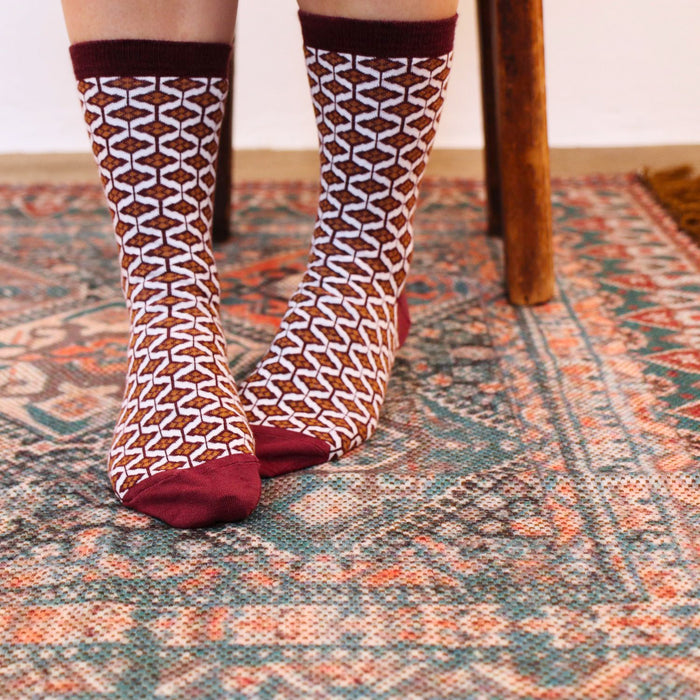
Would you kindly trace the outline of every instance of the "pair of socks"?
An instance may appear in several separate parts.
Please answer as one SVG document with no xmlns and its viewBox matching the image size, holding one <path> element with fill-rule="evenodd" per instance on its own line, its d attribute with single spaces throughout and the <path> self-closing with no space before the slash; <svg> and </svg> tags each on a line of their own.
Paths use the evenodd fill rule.
<svg viewBox="0 0 700 700">
<path fill-rule="evenodd" d="M 227 364 L 226 346 L 219 315 L 220 287 L 210 241 L 216 159 L 228 85 L 229 45 L 141 40 L 96 41 L 74 44 L 70 49 L 82 106 L 118 242 L 122 285 L 130 321 L 126 386 L 109 457 L 109 476 L 116 495 L 125 505 L 181 528 L 242 520 L 254 510 L 260 497 L 261 480 L 335 459 L 367 440 L 375 430 L 396 353 L 407 335 L 409 319 L 404 290 L 413 248 L 412 224 L 420 183 L 435 134 L 450 68 L 455 18 L 426 22 L 384 22 L 325 17 L 301 12 L 300 16 L 308 74 L 320 141 L 321 181 L 318 211 L 306 272 L 292 298 L 269 350 L 238 390 Z"/>
</svg>

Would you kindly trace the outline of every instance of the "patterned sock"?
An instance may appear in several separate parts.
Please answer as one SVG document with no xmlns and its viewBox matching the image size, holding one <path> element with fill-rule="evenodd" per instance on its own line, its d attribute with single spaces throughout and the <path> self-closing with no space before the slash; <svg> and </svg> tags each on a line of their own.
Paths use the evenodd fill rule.
<svg viewBox="0 0 700 700">
<path fill-rule="evenodd" d="M 220 289 L 210 243 L 210 227 L 219 135 L 227 89 L 228 45 L 136 40 L 84 42 L 70 48 L 86 122 L 111 212 L 120 253 L 121 279 L 130 319 L 127 383 L 109 457 L 109 476 L 116 495 L 125 505 L 179 527 L 194 527 L 243 519 L 257 506 L 261 486 L 253 438 L 227 364 L 226 346 L 219 316 Z"/>
<path fill-rule="evenodd" d="M 418 188 L 435 134 L 450 66 L 456 17 L 431 22 L 381 22 L 328 17 L 300 12 L 308 73 L 319 134 L 321 159 L 321 194 L 307 270 L 288 307 L 271 347 L 241 388 L 241 399 L 252 426 L 262 476 L 274 476 L 338 458 L 370 437 L 375 430 L 396 352 L 408 331 L 408 313 L 403 293 L 412 252 L 412 221 L 416 207 Z"/>
</svg>

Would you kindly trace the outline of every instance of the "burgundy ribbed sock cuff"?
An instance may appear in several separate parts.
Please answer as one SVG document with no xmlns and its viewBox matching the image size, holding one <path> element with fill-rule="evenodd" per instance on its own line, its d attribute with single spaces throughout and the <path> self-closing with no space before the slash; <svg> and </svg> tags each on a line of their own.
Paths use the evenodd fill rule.
<svg viewBox="0 0 700 700">
<path fill-rule="evenodd" d="M 300 11 L 299 16 L 305 45 L 312 48 L 374 57 L 393 58 L 424 58 L 441 56 L 450 52 L 453 47 L 457 15 L 445 19 L 425 21 L 388 21 L 362 20 L 320 15 Z"/>
<path fill-rule="evenodd" d="M 228 69 L 232 46 L 225 43 L 209 43 L 127 39 L 129 40 L 106 40 L 81 42 L 69 46 L 76 80 L 92 77 L 126 76 L 183 77 L 228 77 Z"/>
</svg>

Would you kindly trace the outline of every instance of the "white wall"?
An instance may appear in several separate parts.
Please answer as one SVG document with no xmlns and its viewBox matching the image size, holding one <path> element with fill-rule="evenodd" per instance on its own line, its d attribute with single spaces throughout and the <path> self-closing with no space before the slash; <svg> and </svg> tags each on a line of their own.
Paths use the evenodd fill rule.
<svg viewBox="0 0 700 700">
<path fill-rule="evenodd" d="M 550 139 L 552 146 L 595 146 L 700 143 L 700 2 L 694 0 L 544 0 Z M 0 153 L 87 151 L 87 139 L 79 109 L 67 51 L 68 42 L 58 0 L 3 1 L 0 8 Z M 316 138 L 305 73 L 294 0 L 241 0 L 237 38 L 237 62 L 235 144 L 242 148 L 316 148 Z M 473 148 L 481 145 L 478 60 L 474 0 L 461 0 L 455 63 L 437 147 Z"/>
</svg>

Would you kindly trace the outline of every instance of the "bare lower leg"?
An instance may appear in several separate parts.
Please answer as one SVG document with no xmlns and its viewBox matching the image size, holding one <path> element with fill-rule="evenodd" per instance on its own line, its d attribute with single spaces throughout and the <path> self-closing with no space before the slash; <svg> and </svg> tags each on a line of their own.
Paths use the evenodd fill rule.
<svg viewBox="0 0 700 700">
<path fill-rule="evenodd" d="M 370 20 L 420 21 L 442 19 L 453 16 L 456 12 L 458 0 L 298 0 L 299 8 L 303 11 L 323 15 Z"/>
<path fill-rule="evenodd" d="M 231 43 L 233 38 L 238 0 L 62 0 L 64 16 L 71 43 L 96 40 L 123 39 L 153 39 L 158 40 Z"/>
</svg>

